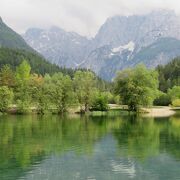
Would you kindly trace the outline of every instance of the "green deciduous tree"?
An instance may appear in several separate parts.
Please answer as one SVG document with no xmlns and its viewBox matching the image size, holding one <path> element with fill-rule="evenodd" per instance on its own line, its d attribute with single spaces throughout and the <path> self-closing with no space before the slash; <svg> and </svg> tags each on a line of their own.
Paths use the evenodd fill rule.
<svg viewBox="0 0 180 180">
<path fill-rule="evenodd" d="M 165 93 L 163 93 L 161 92 L 159 96 L 154 100 L 154 105 L 161 106 L 167 106 L 171 104 L 171 99 L 169 95 Z"/>
<path fill-rule="evenodd" d="M 90 106 L 91 100 L 92 95 L 94 91 L 95 83 L 96 82 L 94 74 L 91 72 L 76 71 L 73 81 L 74 85 L 74 89 L 77 97 L 78 102 L 80 106 L 81 112 L 85 111 L 86 112 L 88 111 Z"/>
<path fill-rule="evenodd" d="M 3 86 L 14 87 L 15 83 L 15 80 L 14 73 L 10 67 L 9 65 L 5 65 L 1 68 L 0 75 L 0 85 Z"/>
<path fill-rule="evenodd" d="M 172 101 L 176 99 L 180 99 L 180 86 L 174 86 L 173 88 L 168 90 L 168 94 L 171 98 Z"/>
<path fill-rule="evenodd" d="M 64 76 L 62 73 L 55 73 L 51 78 L 47 79 L 46 83 L 47 83 L 46 87 L 49 87 L 48 90 L 50 96 L 49 97 L 49 101 L 54 105 L 56 109 L 57 107 L 58 113 L 63 113 L 67 111 L 68 104 L 69 106 L 73 100 L 72 97 L 72 82 L 71 78 L 67 75 Z"/>
<path fill-rule="evenodd" d="M 145 106 L 152 105 L 153 101 L 156 97 L 158 93 L 158 74 L 157 72 L 153 70 L 149 70 L 143 65 L 139 65 L 133 69 L 127 69 L 121 72 L 119 72 L 115 80 L 115 91 L 121 98 L 123 103 L 127 105 L 128 105 L 129 110 L 133 111 L 137 111 L 140 107 L 141 106 Z"/>
<path fill-rule="evenodd" d="M 175 107 L 180 107 L 180 99 L 176 99 L 172 101 L 172 105 Z"/>
<path fill-rule="evenodd" d="M 16 79 L 18 82 L 19 84 L 20 82 L 24 84 L 28 82 L 30 78 L 31 67 L 27 61 L 25 60 L 23 60 L 21 64 L 16 68 Z"/>
<path fill-rule="evenodd" d="M 96 111 L 107 111 L 109 109 L 108 102 L 108 96 L 109 94 L 105 92 L 101 92 L 97 91 L 98 92 L 94 93 L 91 106 L 91 110 Z"/>
<path fill-rule="evenodd" d="M 30 94 L 32 103 L 32 105 L 36 110 L 38 113 L 42 114 L 46 113 L 45 112 L 48 108 L 48 99 L 46 95 L 47 92 L 45 88 L 45 82 L 44 78 L 40 75 L 36 74 L 32 74 L 30 78 L 29 89 Z"/>
<path fill-rule="evenodd" d="M 29 86 L 30 78 L 30 74 L 31 68 L 27 61 L 25 59 L 16 69 L 16 86 L 15 90 L 16 94 L 16 99 L 18 111 L 19 113 L 23 113 L 29 110 L 29 108 L 31 104 L 31 95 Z"/>
<path fill-rule="evenodd" d="M 13 97 L 13 91 L 6 86 L 1 86 L 0 89 L 0 112 L 5 112 L 10 104 L 12 103 Z"/>
</svg>

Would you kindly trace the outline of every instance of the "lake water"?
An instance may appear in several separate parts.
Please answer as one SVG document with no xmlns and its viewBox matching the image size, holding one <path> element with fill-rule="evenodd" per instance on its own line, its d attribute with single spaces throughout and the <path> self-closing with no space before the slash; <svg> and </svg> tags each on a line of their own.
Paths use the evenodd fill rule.
<svg viewBox="0 0 180 180">
<path fill-rule="evenodd" d="M 86 116 L 82 117 L 78 116 L 71 117 L 47 116 L 38 116 L 34 115 L 28 116 L 11 116 L 9 115 L 0 117 L 0 180 L 17 180 L 15 179 L 26 180 L 124 180 L 128 179 L 147 180 L 171 180 L 180 179 L 180 117 L 178 113 L 172 117 L 166 118 L 147 118 L 130 116 L 125 113 L 110 113 L 109 115 L 101 116 Z"/>
</svg>

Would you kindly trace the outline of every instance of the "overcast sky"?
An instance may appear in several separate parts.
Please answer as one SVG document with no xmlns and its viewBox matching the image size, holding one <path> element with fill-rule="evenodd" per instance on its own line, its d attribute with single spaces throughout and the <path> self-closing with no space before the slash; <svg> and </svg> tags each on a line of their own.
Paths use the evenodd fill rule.
<svg viewBox="0 0 180 180">
<path fill-rule="evenodd" d="M 25 32 L 27 28 L 34 27 L 47 28 L 54 25 L 58 26 L 68 31 L 74 31 L 82 35 L 90 37 L 95 35 L 99 28 L 105 21 L 109 17 L 116 15 L 123 15 L 142 14 L 147 13 L 155 9 L 164 9 L 168 8 L 175 11 L 178 14 L 180 14 L 180 0 L 0 0 L 0 15 L 7 24 L 15 30 L 20 33 Z"/>
</svg>

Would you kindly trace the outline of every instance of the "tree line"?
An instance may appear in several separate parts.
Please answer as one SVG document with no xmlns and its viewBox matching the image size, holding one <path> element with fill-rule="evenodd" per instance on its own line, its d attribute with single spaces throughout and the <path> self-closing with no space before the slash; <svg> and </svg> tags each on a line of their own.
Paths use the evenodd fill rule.
<svg viewBox="0 0 180 180">
<path fill-rule="evenodd" d="M 164 92 L 161 90 L 162 86 L 161 87 L 162 82 L 159 80 L 161 80 L 161 76 L 163 71 L 162 70 L 160 74 L 157 69 L 147 69 L 144 65 L 140 64 L 133 68 L 126 69 L 118 73 L 115 79 L 114 84 L 114 89 L 116 94 L 120 95 L 121 101 L 122 99 L 122 104 L 124 104 L 128 105 L 128 109 L 132 111 L 138 111 L 141 107 L 145 107 L 155 105 L 166 106 L 171 105 L 179 107 L 180 105 L 180 85 L 179 78 L 180 72 L 180 68 L 174 67 L 173 68 L 177 70 L 176 74 L 179 74 L 174 78 L 178 80 L 173 80 L 172 74 L 171 77 L 172 85 L 165 91 Z M 176 60 L 171 63 L 173 64 L 177 64 Z M 166 69 L 166 65 L 165 67 L 161 66 Z M 179 62 L 180 60 L 178 60 L 178 64 Z"/>
<path fill-rule="evenodd" d="M 178 82 L 170 88 L 168 88 L 166 92 L 161 91 L 160 80 L 162 73 L 160 74 L 157 69 L 148 69 L 143 65 L 139 65 L 133 68 L 126 69 L 117 73 L 116 77 L 112 83 L 108 83 L 97 77 L 93 72 L 86 70 L 76 70 L 72 76 L 61 72 L 56 72 L 53 74 L 47 74 L 41 75 L 33 72 L 30 65 L 27 60 L 23 60 L 19 66 L 18 65 L 14 71 L 9 65 L 4 65 L 0 70 L 0 112 L 7 112 L 7 110 L 11 112 L 20 113 L 34 112 L 42 114 L 47 113 L 64 113 L 72 109 L 74 110 L 78 107 L 78 112 L 86 112 L 91 110 L 100 111 L 107 111 L 109 108 L 108 104 L 121 104 L 126 105 L 130 111 L 138 111 L 142 107 L 157 105 L 167 105 L 171 104 L 174 106 L 180 106 L 180 87 Z"/>
<path fill-rule="evenodd" d="M 160 65 L 155 69 L 158 71 L 159 77 L 159 89 L 163 92 L 167 93 L 168 89 L 173 87 L 174 86 L 179 86 L 180 84 L 180 57 L 177 57 L 167 64 L 163 66 L 164 65 Z"/>
<path fill-rule="evenodd" d="M 12 113 L 13 109 L 17 113 L 26 113 L 32 111 L 43 114 L 47 112 L 58 113 L 63 113 L 67 111 L 70 107 L 80 107 L 80 112 L 86 112 L 90 110 L 108 110 L 108 102 L 114 101 L 114 96 L 107 89 L 108 85 L 94 74 L 93 72 L 89 71 L 79 70 L 74 73 L 73 77 L 70 76 L 61 72 L 57 72 L 52 75 L 48 74 L 42 75 L 34 73 L 31 73 L 31 67 L 29 63 L 25 60 L 18 66 L 14 72 L 9 65 L 5 65 L 1 68 L 0 73 L 0 112 L 6 112 L 10 108 Z"/>
<path fill-rule="evenodd" d="M 43 56 L 37 53 L 31 52 L 25 50 L 19 49 L 12 49 L 4 47 L 0 47 L 0 67 L 2 67 L 6 64 L 7 64 L 11 67 L 13 71 L 15 71 L 17 66 L 21 63 L 23 59 L 27 59 L 25 60 L 30 64 L 31 68 L 31 73 L 34 73 L 44 75 L 47 73 L 51 75 L 52 75 L 56 72 L 63 72 L 61 73 L 71 76 L 69 77 L 73 77 L 74 73 L 80 69 L 74 69 L 70 68 L 60 67 L 47 61 Z M 81 69 L 82 71 L 86 71 L 86 69 Z"/>
</svg>

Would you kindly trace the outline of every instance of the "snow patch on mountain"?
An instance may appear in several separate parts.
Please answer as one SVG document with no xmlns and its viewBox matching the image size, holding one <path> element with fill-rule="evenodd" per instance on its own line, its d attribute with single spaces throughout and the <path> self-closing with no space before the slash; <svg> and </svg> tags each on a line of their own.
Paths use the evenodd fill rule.
<svg viewBox="0 0 180 180">
<path fill-rule="evenodd" d="M 29 29 L 23 36 L 26 41 L 32 47 L 47 58 L 51 62 L 63 67 L 79 68 L 89 68 L 102 77 L 109 80 L 113 78 L 117 70 L 121 70 L 128 67 L 132 67 L 139 63 L 143 63 L 148 67 L 154 67 L 160 64 L 164 64 L 168 62 L 168 60 L 180 55 L 180 16 L 170 11 L 158 11 L 143 15 L 121 16 L 115 16 L 110 18 L 102 25 L 94 38 L 88 39 L 74 32 L 67 32 L 60 28 L 55 27 L 46 30 L 33 28 Z"/>
<path fill-rule="evenodd" d="M 129 43 L 123 46 L 120 46 L 112 49 L 113 54 L 114 53 L 119 53 L 117 52 L 121 53 L 122 51 L 127 50 L 131 52 L 133 52 L 135 48 L 135 43 L 132 41 L 129 42 Z"/>
</svg>

